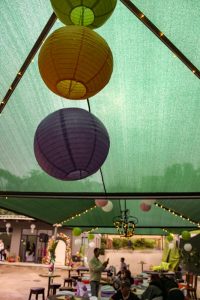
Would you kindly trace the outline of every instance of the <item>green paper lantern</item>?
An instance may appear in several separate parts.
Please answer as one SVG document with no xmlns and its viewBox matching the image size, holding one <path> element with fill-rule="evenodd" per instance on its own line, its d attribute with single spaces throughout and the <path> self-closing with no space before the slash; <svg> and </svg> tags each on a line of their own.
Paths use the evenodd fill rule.
<svg viewBox="0 0 200 300">
<path fill-rule="evenodd" d="M 191 237 L 191 235 L 189 231 L 183 231 L 181 234 L 183 240 L 189 240 Z"/>
<path fill-rule="evenodd" d="M 90 241 L 94 239 L 94 234 L 88 234 L 88 240 Z"/>
<path fill-rule="evenodd" d="M 80 236 L 82 232 L 82 230 L 80 228 L 76 227 L 74 228 L 73 229 L 73 233 L 72 231 L 73 236 Z"/>
<path fill-rule="evenodd" d="M 168 236 L 166 237 L 168 241 L 169 242 L 173 241 L 173 235 L 172 234 L 168 234 L 170 235 L 166 235 Z"/>
<path fill-rule="evenodd" d="M 111 15 L 115 8 L 117 0 L 75 0 L 77 1 L 71 0 L 51 0 L 52 7 L 59 20 L 63 23 L 67 25 L 80 25 L 89 27 L 92 29 L 97 28 L 104 24 Z"/>
</svg>

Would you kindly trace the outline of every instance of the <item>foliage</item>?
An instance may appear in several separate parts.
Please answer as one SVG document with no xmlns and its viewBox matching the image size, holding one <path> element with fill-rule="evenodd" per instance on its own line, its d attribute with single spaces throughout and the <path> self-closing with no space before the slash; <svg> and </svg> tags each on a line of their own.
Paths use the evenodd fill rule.
<svg viewBox="0 0 200 300">
<path fill-rule="evenodd" d="M 50 254 L 50 261 L 55 261 L 55 252 L 58 242 L 59 241 L 54 239 L 54 238 L 50 238 L 48 244 L 47 249 Z"/>
<path fill-rule="evenodd" d="M 146 248 L 151 249 L 155 248 L 155 240 L 151 239 L 146 239 L 142 238 L 136 239 L 118 238 L 114 238 L 113 241 L 113 248 L 116 249 L 124 248 L 135 249 L 144 249 Z"/>
<path fill-rule="evenodd" d="M 107 242 L 106 238 L 102 237 L 101 240 L 101 247 L 102 249 L 106 249 L 107 247 Z"/>
</svg>

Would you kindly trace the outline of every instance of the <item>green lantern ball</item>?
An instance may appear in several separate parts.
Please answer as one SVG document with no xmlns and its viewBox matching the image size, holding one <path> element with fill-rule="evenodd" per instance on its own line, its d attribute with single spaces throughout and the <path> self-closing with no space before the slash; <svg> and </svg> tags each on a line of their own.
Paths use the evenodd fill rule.
<svg viewBox="0 0 200 300">
<path fill-rule="evenodd" d="M 173 240 L 173 236 L 174 235 L 171 234 L 167 235 L 167 238 L 168 242 L 174 241 Z"/>
<path fill-rule="evenodd" d="M 115 8 L 117 1 L 118 0 L 75 0 L 77 1 L 72 0 L 51 0 L 52 7 L 59 20 L 66 25 L 80 25 L 89 27 L 92 29 L 97 28 L 104 24 L 111 15 Z"/>
<path fill-rule="evenodd" d="M 191 237 L 191 235 L 189 231 L 183 231 L 181 234 L 183 240 L 189 240 Z"/>
<path fill-rule="evenodd" d="M 88 240 L 90 241 L 94 239 L 94 234 L 88 234 Z"/>
<path fill-rule="evenodd" d="M 73 229 L 73 233 L 72 231 L 73 235 L 74 236 L 80 236 L 82 232 L 82 230 L 80 228 L 76 227 L 74 228 Z"/>
</svg>

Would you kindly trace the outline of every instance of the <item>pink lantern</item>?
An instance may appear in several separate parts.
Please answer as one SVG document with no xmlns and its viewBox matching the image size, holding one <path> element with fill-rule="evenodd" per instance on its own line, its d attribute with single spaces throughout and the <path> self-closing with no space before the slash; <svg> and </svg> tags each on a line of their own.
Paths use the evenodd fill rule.
<svg viewBox="0 0 200 300">
<path fill-rule="evenodd" d="M 103 199 L 96 199 L 95 202 L 96 206 L 101 207 L 103 207 L 107 205 L 108 201 L 109 200 Z"/>
<path fill-rule="evenodd" d="M 147 212 L 151 209 L 151 205 L 148 205 L 142 202 L 140 205 L 140 209 L 145 212 Z"/>
</svg>

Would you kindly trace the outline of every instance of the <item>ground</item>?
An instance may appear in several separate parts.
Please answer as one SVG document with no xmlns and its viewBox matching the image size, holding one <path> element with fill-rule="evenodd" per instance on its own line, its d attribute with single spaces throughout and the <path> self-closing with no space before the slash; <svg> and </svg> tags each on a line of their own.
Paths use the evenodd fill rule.
<svg viewBox="0 0 200 300">
<path fill-rule="evenodd" d="M 48 279 L 38 276 L 43 273 L 43 274 L 48 272 L 48 268 L 42 265 L 36 265 L 29 263 L 18 263 L 14 264 L 10 263 L 0 263 L 0 300 L 28 300 L 30 289 L 32 287 L 45 287 L 45 291 L 47 291 L 47 285 Z M 159 264 L 161 257 L 161 251 L 155 251 L 150 252 L 146 251 L 136 251 L 132 252 L 128 251 L 126 253 L 116 250 L 112 253 L 106 252 L 104 259 L 110 258 L 110 265 L 115 265 L 118 271 L 119 265 L 120 257 L 124 256 L 126 261 L 130 266 L 131 271 L 136 274 L 141 272 L 141 266 L 139 262 L 142 260 L 146 262 L 146 265 L 144 265 L 144 269 L 146 268 L 148 269 L 150 265 L 154 265 Z M 55 283 L 59 283 L 63 285 L 63 279 L 68 276 L 68 271 L 57 267 L 56 268 L 55 272 L 61 276 L 54 280 Z M 198 283 L 199 291 L 200 289 L 200 279 Z M 198 292 L 198 293 L 200 297 L 200 293 Z"/>
</svg>

